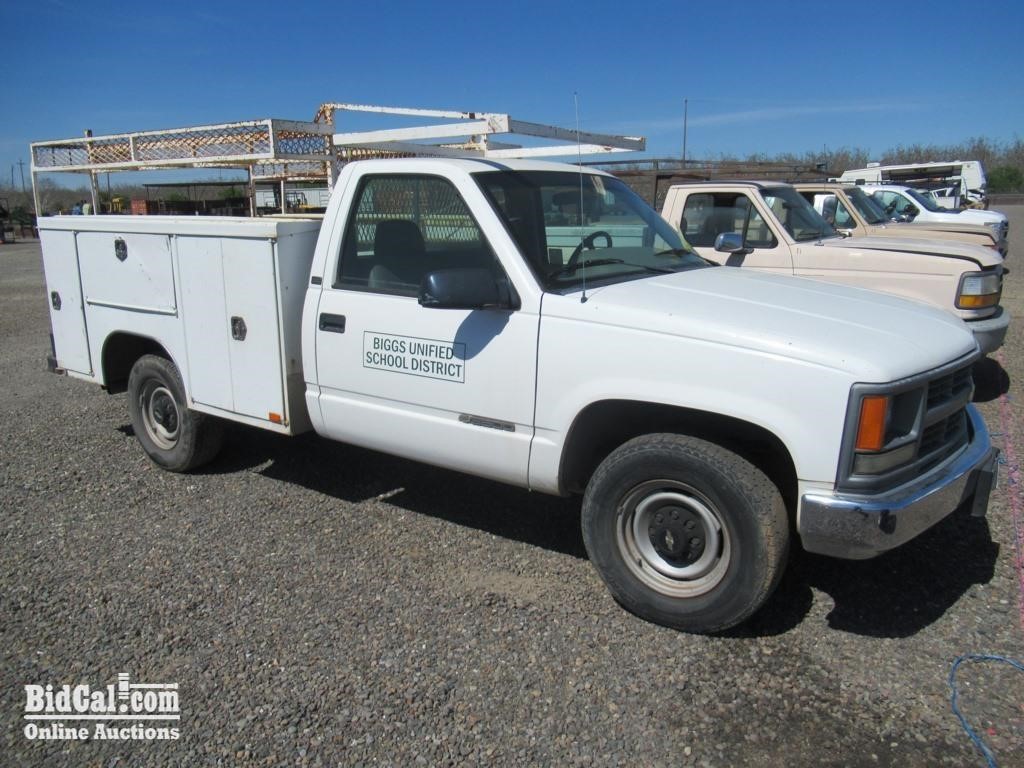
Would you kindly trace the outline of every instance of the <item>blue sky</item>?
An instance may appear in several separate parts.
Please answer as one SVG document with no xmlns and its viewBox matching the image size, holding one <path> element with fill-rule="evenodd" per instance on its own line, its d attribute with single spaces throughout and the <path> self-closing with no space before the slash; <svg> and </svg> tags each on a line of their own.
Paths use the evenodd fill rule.
<svg viewBox="0 0 1024 768">
<path fill-rule="evenodd" d="M 81 135 L 87 127 L 100 134 L 272 117 L 309 120 L 324 101 L 507 112 L 520 119 L 573 127 L 573 92 L 579 93 L 582 129 L 647 136 L 649 157 L 681 155 L 683 99 L 689 99 L 688 157 L 697 158 L 858 146 L 877 154 L 898 144 L 960 142 L 977 135 L 1006 143 L 1024 134 L 1024 58 L 1016 47 L 1024 30 L 1024 3 L 987 1 L 871 3 L 773 2 L 523 2 L 482 3 L 223 0 L 173 3 L 48 0 L 0 0 L 5 75 L 0 103 L 0 179 L 10 182 L 11 165 L 28 159 L 29 141 Z"/>
</svg>

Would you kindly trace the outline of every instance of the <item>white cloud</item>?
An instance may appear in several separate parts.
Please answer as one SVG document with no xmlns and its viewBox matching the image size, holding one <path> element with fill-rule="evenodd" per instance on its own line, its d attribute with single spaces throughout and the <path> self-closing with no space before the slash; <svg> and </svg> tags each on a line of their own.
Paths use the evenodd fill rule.
<svg viewBox="0 0 1024 768">
<path fill-rule="evenodd" d="M 772 107 L 750 110 L 696 116 L 689 119 L 689 124 L 693 126 L 709 126 L 781 120 L 796 117 L 829 114 L 855 114 L 876 112 L 906 111 L 917 107 L 911 104 L 872 103 L 863 103 L 859 104 L 825 105 L 815 105 L 780 107 Z"/>
<path fill-rule="evenodd" d="M 912 103 L 880 103 L 825 104 L 767 107 L 741 111 L 701 114 L 691 107 L 687 123 L 689 127 L 700 127 L 758 123 L 818 115 L 843 114 L 847 115 L 884 112 L 905 112 L 919 109 L 920 105 Z M 653 136 L 682 131 L 684 117 L 680 114 L 672 117 L 631 121 L 601 128 L 606 131 Z"/>
</svg>

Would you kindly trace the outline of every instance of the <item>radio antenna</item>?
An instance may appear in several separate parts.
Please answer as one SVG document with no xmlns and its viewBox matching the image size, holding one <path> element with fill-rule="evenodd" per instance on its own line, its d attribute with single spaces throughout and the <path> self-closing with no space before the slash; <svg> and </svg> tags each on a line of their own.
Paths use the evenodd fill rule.
<svg viewBox="0 0 1024 768">
<path fill-rule="evenodd" d="M 584 187 L 582 167 L 578 92 L 574 92 L 574 101 L 576 125 L 576 131 L 579 179 L 579 204 L 578 211 L 580 230 L 580 256 L 583 260 L 581 264 L 582 292 L 581 303 L 585 303 L 587 299 L 586 288 L 586 258 L 584 254 L 584 205 Z"/>
</svg>

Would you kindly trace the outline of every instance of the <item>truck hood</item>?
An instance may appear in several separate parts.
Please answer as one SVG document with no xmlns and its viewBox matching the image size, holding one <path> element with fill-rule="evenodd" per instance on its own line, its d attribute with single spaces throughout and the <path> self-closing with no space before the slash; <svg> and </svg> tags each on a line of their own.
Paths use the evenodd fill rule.
<svg viewBox="0 0 1024 768">
<path fill-rule="evenodd" d="M 585 304 L 576 293 L 544 301 L 544 315 L 632 328 L 645 333 L 662 333 L 719 345 L 726 345 L 799 360 L 849 373 L 858 382 L 885 382 L 922 372 L 974 352 L 978 346 L 965 324 L 945 311 L 889 295 L 813 280 L 768 274 L 749 270 L 709 267 L 589 289 Z"/>
<path fill-rule="evenodd" d="M 999 252 L 983 246 L 958 241 L 928 238 L 892 237 L 871 235 L 842 238 L 830 238 L 822 242 L 832 246 L 845 248 L 855 251 L 872 250 L 910 252 L 970 261 L 983 268 L 995 266 L 1002 263 L 1003 259 Z M 815 246 L 811 243 L 806 245 Z"/>
<path fill-rule="evenodd" d="M 932 222 L 917 221 L 913 222 L 893 222 L 882 225 L 872 225 L 876 227 L 881 227 L 883 231 L 897 230 L 908 235 L 928 239 L 936 236 L 927 233 L 932 232 L 945 232 L 969 234 L 978 234 L 993 239 L 992 229 L 979 223 L 967 221 L 959 222 Z"/>
<path fill-rule="evenodd" d="M 957 217 L 957 220 L 963 223 L 975 223 L 984 225 L 993 222 L 1003 223 L 1007 221 L 1005 214 L 999 212 L 973 209 L 966 209 L 962 210 L 956 210 L 942 211 L 941 214 L 951 214 Z"/>
</svg>

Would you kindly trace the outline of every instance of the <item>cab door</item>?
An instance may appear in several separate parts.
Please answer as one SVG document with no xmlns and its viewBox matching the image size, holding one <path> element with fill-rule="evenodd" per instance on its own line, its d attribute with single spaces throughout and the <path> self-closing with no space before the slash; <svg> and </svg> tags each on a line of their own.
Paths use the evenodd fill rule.
<svg viewBox="0 0 1024 768">
<path fill-rule="evenodd" d="M 768 217 L 764 216 L 749 196 L 743 193 L 729 192 L 725 193 L 696 193 L 688 195 L 683 206 L 682 219 L 678 224 L 686 239 L 702 257 L 722 265 L 752 268 L 776 273 L 791 274 L 793 270 L 789 247 L 775 230 Z M 718 235 L 731 232 L 742 236 L 744 249 L 737 253 L 725 253 L 714 250 Z"/>
<path fill-rule="evenodd" d="M 427 272 L 444 269 L 488 268 L 498 281 L 508 279 L 489 241 L 455 182 L 442 176 L 418 173 L 378 174 L 367 171 L 347 185 L 349 215 L 336 252 L 329 261 L 317 312 L 316 355 L 322 430 L 329 437 L 383 451 L 508 482 L 525 485 L 532 436 L 539 312 L 524 309 L 474 310 L 424 308 L 418 302 L 419 283 Z"/>
</svg>

